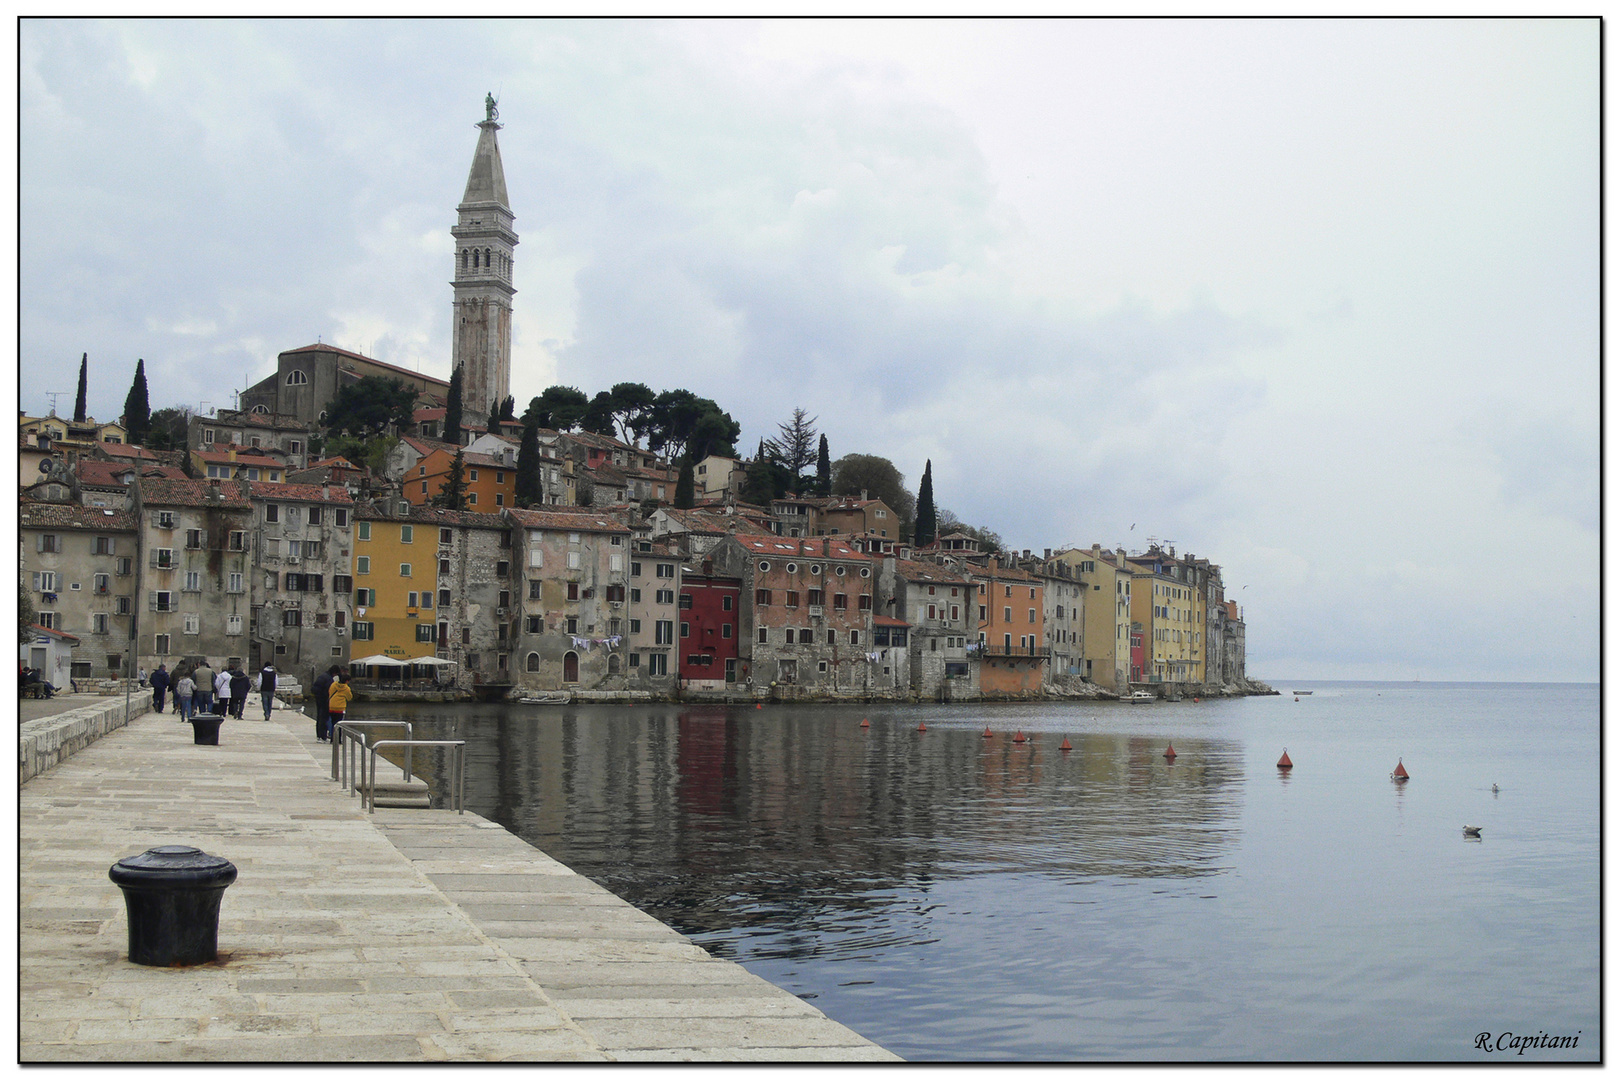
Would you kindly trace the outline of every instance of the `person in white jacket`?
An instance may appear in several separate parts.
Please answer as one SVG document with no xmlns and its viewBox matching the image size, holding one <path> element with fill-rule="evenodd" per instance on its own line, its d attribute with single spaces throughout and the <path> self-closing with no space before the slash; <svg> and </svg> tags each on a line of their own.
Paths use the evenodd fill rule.
<svg viewBox="0 0 1620 1080">
<path fill-rule="evenodd" d="M 214 683 L 215 701 L 228 703 L 230 698 L 230 674 L 228 670 L 221 670 L 215 676 Z M 223 714 L 228 713 L 228 708 L 219 711 Z"/>
</svg>

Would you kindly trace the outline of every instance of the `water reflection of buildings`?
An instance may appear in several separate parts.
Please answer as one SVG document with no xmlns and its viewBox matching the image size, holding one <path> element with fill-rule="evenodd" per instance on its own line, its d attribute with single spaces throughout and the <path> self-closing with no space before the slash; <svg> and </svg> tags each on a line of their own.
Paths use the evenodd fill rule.
<svg viewBox="0 0 1620 1080">
<path fill-rule="evenodd" d="M 667 706 L 638 708 L 460 706 L 440 709 L 435 730 L 468 739 L 467 805 L 688 934 L 770 925 L 778 934 L 804 933 L 831 922 L 846 926 L 866 905 L 887 903 L 888 894 L 944 877 L 1037 873 L 1085 884 L 1106 878 L 1189 877 L 1218 872 L 1239 826 L 1243 762 L 1238 743 L 1217 739 L 1179 741 L 1177 759 L 1166 762 L 1163 742 L 1113 733 L 1071 736 L 1072 752 L 1058 751 L 1061 736 L 1043 733 L 1020 745 L 1005 731 L 985 740 L 978 731 L 937 728 L 921 735 L 910 721 L 881 717 L 862 731 L 859 711 L 822 707 L 758 709 Z"/>
</svg>

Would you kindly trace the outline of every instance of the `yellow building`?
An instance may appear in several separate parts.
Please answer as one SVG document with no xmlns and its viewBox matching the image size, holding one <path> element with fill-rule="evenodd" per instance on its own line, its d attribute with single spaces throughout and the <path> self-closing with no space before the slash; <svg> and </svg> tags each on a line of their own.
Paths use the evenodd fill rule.
<svg viewBox="0 0 1620 1080">
<path fill-rule="evenodd" d="M 356 659 L 379 654 L 400 660 L 435 656 L 437 645 L 435 596 L 438 570 L 438 529 L 424 523 L 393 517 L 365 505 L 357 508 L 353 579 L 355 590 L 350 652 Z"/>
<path fill-rule="evenodd" d="M 1127 560 L 1132 572 L 1131 620 L 1142 625 L 1144 633 L 1144 676 L 1148 682 L 1201 684 L 1203 680 L 1204 635 L 1205 619 L 1203 600 L 1194 586 L 1190 568 L 1170 554 L 1153 547 L 1144 555 L 1131 557 Z"/>
<path fill-rule="evenodd" d="M 1069 549 L 1054 553 L 1053 558 L 1074 568 L 1084 588 L 1082 651 L 1084 672 L 1091 682 L 1119 693 L 1127 692 L 1130 680 L 1130 627 L 1132 620 L 1132 575 L 1123 550 L 1109 551 L 1094 543 L 1090 549 Z"/>
</svg>

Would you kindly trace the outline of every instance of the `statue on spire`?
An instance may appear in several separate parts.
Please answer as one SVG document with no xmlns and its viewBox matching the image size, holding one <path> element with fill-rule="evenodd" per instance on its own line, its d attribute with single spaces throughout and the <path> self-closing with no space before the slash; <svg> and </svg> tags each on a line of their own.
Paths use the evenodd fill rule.
<svg viewBox="0 0 1620 1080">
<path fill-rule="evenodd" d="M 486 98 L 485 102 L 486 110 L 486 122 L 491 122 L 498 119 L 498 114 L 497 101 L 490 93 L 486 93 Z"/>
</svg>

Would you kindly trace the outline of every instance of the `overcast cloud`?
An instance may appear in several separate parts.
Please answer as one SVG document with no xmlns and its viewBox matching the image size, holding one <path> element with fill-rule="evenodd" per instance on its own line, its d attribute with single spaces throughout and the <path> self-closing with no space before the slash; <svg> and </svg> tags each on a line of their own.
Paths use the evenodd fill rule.
<svg viewBox="0 0 1620 1080">
<path fill-rule="evenodd" d="M 1595 21 L 539 22 L 23 22 L 21 27 L 20 299 L 23 409 L 70 408 L 80 353 L 90 353 L 92 414 L 116 417 L 140 356 L 146 358 L 154 405 L 227 406 L 287 349 L 320 340 L 448 377 L 451 236 L 487 90 L 501 97 L 501 150 L 518 233 L 513 391 L 520 404 L 556 381 L 593 393 L 625 379 L 712 396 L 742 422 L 745 453 L 799 405 L 818 418 L 833 450 L 889 456 L 914 486 L 930 457 L 940 504 L 1026 548 L 1098 543 L 1140 549 L 1150 535 L 1219 563 L 1248 620 L 1250 671 L 1263 677 L 1592 680 L 1598 676 L 1598 27 Z"/>
</svg>

